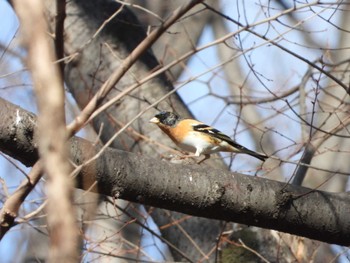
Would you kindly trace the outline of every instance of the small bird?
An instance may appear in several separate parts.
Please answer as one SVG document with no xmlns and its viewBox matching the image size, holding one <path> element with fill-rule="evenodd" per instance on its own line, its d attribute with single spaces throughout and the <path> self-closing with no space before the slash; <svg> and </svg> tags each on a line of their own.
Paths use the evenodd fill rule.
<svg viewBox="0 0 350 263">
<path fill-rule="evenodd" d="M 164 111 L 155 115 L 150 121 L 151 123 L 155 123 L 162 131 L 168 135 L 177 146 L 186 151 L 196 153 L 185 157 L 198 157 L 202 154 L 206 157 L 197 163 L 201 163 L 205 160 L 210 158 L 210 154 L 220 152 L 244 153 L 252 156 L 264 162 L 268 157 L 266 155 L 254 152 L 235 142 L 228 136 L 216 129 L 199 121 L 192 119 L 183 119 L 174 113 Z"/>
</svg>

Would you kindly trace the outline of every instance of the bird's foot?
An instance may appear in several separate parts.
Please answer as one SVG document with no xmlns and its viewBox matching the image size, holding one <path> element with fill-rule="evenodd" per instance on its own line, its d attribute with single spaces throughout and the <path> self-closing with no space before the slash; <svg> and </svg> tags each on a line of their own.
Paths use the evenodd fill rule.
<svg viewBox="0 0 350 263">
<path fill-rule="evenodd" d="M 198 164 L 198 165 L 205 161 L 206 160 L 210 158 L 210 155 L 208 154 L 206 154 L 204 158 L 196 163 Z"/>
</svg>

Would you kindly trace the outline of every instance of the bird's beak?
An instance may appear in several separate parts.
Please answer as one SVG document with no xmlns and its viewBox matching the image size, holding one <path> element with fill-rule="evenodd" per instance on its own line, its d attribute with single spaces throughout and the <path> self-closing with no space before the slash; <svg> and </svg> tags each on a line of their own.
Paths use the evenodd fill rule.
<svg viewBox="0 0 350 263">
<path fill-rule="evenodd" d="M 148 121 L 151 123 L 159 124 L 158 123 L 160 122 L 158 118 L 156 117 L 154 117 Z"/>
</svg>

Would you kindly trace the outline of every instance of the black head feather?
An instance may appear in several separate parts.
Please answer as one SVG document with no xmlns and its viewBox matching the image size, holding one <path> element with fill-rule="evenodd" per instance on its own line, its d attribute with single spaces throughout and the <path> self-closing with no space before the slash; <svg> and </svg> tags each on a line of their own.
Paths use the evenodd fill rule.
<svg viewBox="0 0 350 263">
<path fill-rule="evenodd" d="M 174 113 L 170 112 L 163 111 L 154 116 L 159 120 L 160 124 L 161 123 L 168 126 L 173 126 L 177 124 L 177 123 L 180 119 L 180 117 Z"/>
</svg>

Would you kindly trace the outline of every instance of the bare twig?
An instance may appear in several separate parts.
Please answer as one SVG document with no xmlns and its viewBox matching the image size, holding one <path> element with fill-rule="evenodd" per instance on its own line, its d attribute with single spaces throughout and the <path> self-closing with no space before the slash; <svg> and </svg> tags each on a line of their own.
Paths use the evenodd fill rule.
<svg viewBox="0 0 350 263">
<path fill-rule="evenodd" d="M 266 36 L 254 31 L 250 25 L 246 26 L 232 18 L 228 16 L 227 16 L 215 9 L 205 3 L 203 3 L 207 8 L 228 20 L 234 23 L 245 30 L 246 31 L 270 43 L 289 54 L 304 62 L 311 67 L 316 69 L 321 73 L 322 73 L 332 80 L 345 90 L 349 95 L 350 93 L 350 88 L 344 83 L 336 77 L 330 72 L 326 70 L 304 57 L 274 41 L 267 38 Z M 288 13 L 295 10 L 295 8 L 292 8 L 280 13 L 279 12 L 279 16 L 284 13 Z M 318 1 L 308 4 L 310 6 L 314 5 L 318 3 Z M 307 5 L 303 6 L 304 7 Z"/>
<path fill-rule="evenodd" d="M 150 228 L 133 216 L 125 209 L 120 206 L 115 202 L 111 201 L 111 199 L 110 198 L 106 198 L 105 200 L 113 205 L 118 209 L 121 211 L 131 219 L 134 220 L 135 223 L 143 228 L 151 234 L 156 237 L 161 241 L 168 245 L 170 247 L 178 253 L 185 259 L 189 261 L 187 262 L 193 262 L 191 259 L 178 248 L 173 244 L 170 242 L 165 238 L 158 234 Z"/>
<path fill-rule="evenodd" d="M 239 242 L 241 246 L 251 252 L 257 256 L 264 262 L 268 263 L 271 261 L 269 261 L 258 252 L 255 250 L 246 245 L 245 244 L 240 238 L 239 241 Z"/>
<path fill-rule="evenodd" d="M 298 168 L 295 173 L 295 177 L 292 182 L 292 184 L 297 185 L 301 185 L 305 177 L 307 170 L 312 166 L 308 165 L 311 163 L 312 158 L 319 147 L 333 135 L 336 134 L 342 130 L 347 126 L 350 125 L 350 118 L 346 118 L 346 119 L 332 130 L 323 136 L 319 137 L 320 131 L 316 132 L 313 137 L 317 138 L 312 141 L 311 140 L 305 145 L 305 149 L 303 155 L 298 164 Z M 329 172 L 333 172 L 331 171 L 326 171 Z"/>
<path fill-rule="evenodd" d="M 23 180 L 19 187 L 15 191 L 5 202 L 0 212 L 0 241 L 10 228 L 14 225 L 14 221 L 18 214 L 19 209 L 23 202 L 27 196 L 32 190 L 40 179 L 42 174 L 42 166 L 39 160 L 33 167 L 27 178 Z"/>
<path fill-rule="evenodd" d="M 174 11 L 172 15 L 163 23 L 159 27 L 153 31 L 132 51 L 128 57 L 123 60 L 121 64 L 116 70 L 102 86 L 99 90 L 82 111 L 80 115 L 76 117 L 72 123 L 68 125 L 68 131 L 71 136 L 73 134 L 81 128 L 100 104 L 105 97 L 109 92 L 115 85 L 124 75 L 129 69 L 145 51 L 149 49 L 158 38 L 173 24 L 182 16 L 189 10 L 194 6 L 203 1 L 200 0 L 192 0 Z"/>
</svg>

